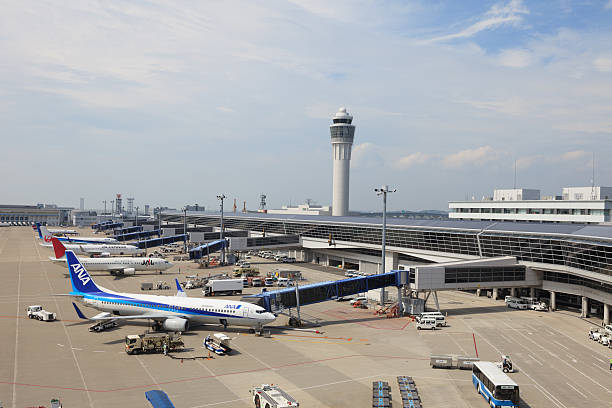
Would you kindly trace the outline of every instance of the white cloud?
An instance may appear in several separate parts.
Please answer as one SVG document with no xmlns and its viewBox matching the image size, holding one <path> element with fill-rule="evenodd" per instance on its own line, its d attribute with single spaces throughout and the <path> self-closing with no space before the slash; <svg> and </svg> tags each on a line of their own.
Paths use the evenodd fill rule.
<svg viewBox="0 0 612 408">
<path fill-rule="evenodd" d="M 449 168 L 461 168 L 470 165 L 479 166 L 487 162 L 497 159 L 497 154 L 491 146 L 483 146 L 475 149 L 464 150 L 447 156 L 443 159 L 443 164 Z"/>
<path fill-rule="evenodd" d="M 441 42 L 461 38 L 469 38 L 483 31 L 493 29 L 505 25 L 517 26 L 523 19 L 522 15 L 529 14 L 529 10 L 523 4 L 522 0 L 512 0 L 505 4 L 499 3 L 491 7 L 479 20 L 468 27 L 456 33 L 444 35 L 430 39 L 426 42 Z"/>
<path fill-rule="evenodd" d="M 500 65 L 515 68 L 523 68 L 532 64 L 533 58 L 532 54 L 528 51 L 524 49 L 509 49 L 502 51 L 499 55 L 498 60 Z"/>
<path fill-rule="evenodd" d="M 534 156 L 529 156 L 521 157 L 516 160 L 516 166 L 517 170 L 525 170 L 529 168 L 534 164 L 537 162 L 541 161 L 545 158 L 544 157 L 543 155 L 532 155 Z M 514 167 L 514 162 L 513 165 Z"/>
<path fill-rule="evenodd" d="M 223 113 L 235 113 L 235 110 L 231 108 L 224 106 L 218 106 L 217 105 L 216 110 Z"/>
<path fill-rule="evenodd" d="M 577 160 L 582 159 L 590 155 L 589 153 L 583 150 L 575 150 L 577 151 L 572 151 L 564 153 L 559 157 L 564 161 L 573 160 Z"/>
<path fill-rule="evenodd" d="M 383 165 L 385 161 L 383 153 L 380 147 L 370 142 L 364 142 L 353 147 L 351 158 L 351 166 L 358 168 L 375 168 Z"/>
<path fill-rule="evenodd" d="M 603 56 L 596 58 L 593 63 L 596 69 L 601 72 L 612 72 L 612 57 L 608 56 Z"/>
<path fill-rule="evenodd" d="M 395 161 L 394 164 L 395 167 L 401 169 L 406 169 L 415 165 L 420 165 L 425 163 L 429 161 L 436 156 L 420 152 L 416 152 L 405 156 L 404 156 Z"/>
</svg>

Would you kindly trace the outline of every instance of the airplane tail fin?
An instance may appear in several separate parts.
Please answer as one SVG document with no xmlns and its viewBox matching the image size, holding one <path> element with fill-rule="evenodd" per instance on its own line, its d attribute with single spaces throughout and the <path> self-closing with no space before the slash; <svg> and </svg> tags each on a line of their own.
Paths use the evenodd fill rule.
<svg viewBox="0 0 612 408">
<path fill-rule="evenodd" d="M 89 320 L 81 311 L 73 301 L 72 304 L 79 318 L 82 319 Z"/>
<path fill-rule="evenodd" d="M 44 241 L 48 243 L 52 241 L 51 240 L 53 236 L 44 225 L 41 225 L 39 230 L 41 233 L 41 237 Z"/>
<path fill-rule="evenodd" d="M 43 237 L 41 231 L 41 224 L 37 222 L 35 225 L 36 225 L 36 231 L 37 229 L 39 239 L 43 239 Z"/>
<path fill-rule="evenodd" d="M 65 251 L 66 261 L 68 265 L 72 287 L 74 292 L 84 293 L 103 292 L 94 282 L 92 278 L 76 256 L 73 251 L 69 250 Z"/>
<path fill-rule="evenodd" d="M 57 238 L 53 237 L 51 240 L 53 245 L 53 248 L 55 253 L 55 257 L 58 259 L 64 257 L 66 249 L 64 246 Z"/>
<path fill-rule="evenodd" d="M 187 295 L 184 291 L 180 284 L 179 285 L 178 279 L 175 278 L 176 288 L 177 286 L 177 292 L 176 296 L 182 297 L 186 297 Z"/>
</svg>

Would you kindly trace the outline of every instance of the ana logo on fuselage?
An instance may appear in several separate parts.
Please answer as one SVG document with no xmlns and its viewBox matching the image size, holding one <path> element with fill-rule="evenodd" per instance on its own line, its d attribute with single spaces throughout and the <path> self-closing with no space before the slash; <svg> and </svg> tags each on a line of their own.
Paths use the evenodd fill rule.
<svg viewBox="0 0 612 408">
<path fill-rule="evenodd" d="M 234 310 L 240 309 L 242 305 L 227 305 L 223 308 L 234 309 L 236 309 Z"/>
<path fill-rule="evenodd" d="M 73 269 L 78 278 L 82 283 L 84 285 L 86 285 L 91 279 L 87 273 L 87 272 L 81 264 L 74 264 L 70 266 L 73 268 Z"/>
</svg>

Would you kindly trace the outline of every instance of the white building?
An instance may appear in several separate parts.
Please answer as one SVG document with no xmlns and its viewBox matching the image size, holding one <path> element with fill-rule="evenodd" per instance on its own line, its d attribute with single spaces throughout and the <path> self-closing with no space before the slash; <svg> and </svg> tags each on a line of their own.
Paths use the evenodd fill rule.
<svg viewBox="0 0 612 408">
<path fill-rule="evenodd" d="M 495 190 L 492 198 L 479 201 L 449 201 L 449 218 L 461 220 L 516 221 L 566 223 L 604 223 L 612 221 L 610 215 L 612 207 L 612 187 L 568 187 L 563 189 L 563 195 L 546 199 L 540 199 L 540 190 L 519 189 Z"/>
<path fill-rule="evenodd" d="M 301 204 L 303 205 L 291 206 L 284 206 L 280 209 L 272 209 L 267 211 L 268 214 L 279 214 L 302 215 L 332 215 L 332 210 L 330 206 L 311 205 L 307 204 Z"/>
</svg>

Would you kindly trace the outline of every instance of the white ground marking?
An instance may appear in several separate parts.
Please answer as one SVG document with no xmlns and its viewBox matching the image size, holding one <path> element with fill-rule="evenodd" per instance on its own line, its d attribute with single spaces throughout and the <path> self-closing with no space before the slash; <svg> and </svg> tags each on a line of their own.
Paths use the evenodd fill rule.
<svg viewBox="0 0 612 408">
<path fill-rule="evenodd" d="M 568 382 L 567 385 L 570 387 L 586 399 L 589 398 L 586 395 L 581 392 L 576 388 L 573 386 Z"/>
<path fill-rule="evenodd" d="M 532 356 L 533 355 L 529 354 L 528 355 L 530 358 L 541 366 L 543 366 L 543 364 Z"/>
<path fill-rule="evenodd" d="M 68 345 L 71 349 L 71 352 L 77 369 L 81 378 L 84 387 L 87 391 L 86 392 L 89 402 L 90 407 L 94 408 L 94 404 L 87 386 L 84 376 L 73 347 L 71 339 L 64 321 L 62 321 L 62 326 L 66 337 L 68 341 Z M 50 290 L 53 292 L 53 288 L 50 280 L 48 274 L 47 267 L 46 269 L 47 264 L 42 260 L 41 260 L 42 268 L 43 266 L 44 275 L 47 281 Z M 59 305 L 56 297 L 54 297 L 54 302 L 57 310 L 59 311 Z M 43 259 L 40 256 L 40 252 L 37 245 L 35 245 L 38 254 L 40 259 Z"/>
<path fill-rule="evenodd" d="M 564 359 L 556 359 L 564 364 L 573 369 L 591 381 L 607 391 L 608 393 L 612 393 L 612 391 L 598 382 L 594 379 L 581 371 L 571 364 L 567 363 Z M 549 354 L 554 357 L 558 357 L 555 355 L 544 347 L 543 347 L 536 342 L 524 335 L 517 330 L 513 328 L 509 325 L 503 321 L 503 323 L 520 335 L 530 341 L 545 352 Z"/>
<path fill-rule="evenodd" d="M 515 364 L 517 368 L 519 368 L 521 373 L 522 373 L 529 378 L 542 393 L 542 394 L 558 407 L 568 408 L 564 404 L 559 401 L 556 397 L 545 388 L 541 385 L 522 368 Z M 465 322 L 466 326 L 470 327 L 473 332 L 479 334 L 480 338 L 481 338 L 501 355 L 502 351 L 500 350 L 489 341 L 476 330 L 470 326 L 467 322 Z"/>
<path fill-rule="evenodd" d="M 18 265 L 18 272 L 17 295 L 17 308 L 16 315 L 15 338 L 15 344 L 14 351 L 15 355 L 14 360 L 14 371 L 13 382 L 12 399 L 12 403 L 13 407 L 17 407 L 16 398 L 17 369 L 18 368 L 17 359 L 18 354 L 19 334 L 19 323 L 20 301 L 21 277 L 21 256 Z"/>
<path fill-rule="evenodd" d="M 350 379 L 339 381 L 321 384 L 307 387 L 301 387 L 297 388 L 285 389 L 283 391 L 290 393 L 290 392 L 307 390 L 331 386 L 350 382 L 354 382 L 362 380 L 367 379 L 378 377 L 387 377 L 383 374 L 377 374 L 379 375 L 374 375 L 352 379 Z M 201 408 L 211 406 L 226 404 L 234 402 L 243 401 L 249 401 L 252 397 L 248 397 L 240 398 L 236 399 L 213 403 L 201 405 L 193 406 L 190 408 Z"/>
<path fill-rule="evenodd" d="M 552 341 L 561 347 L 567 350 L 568 350 L 570 349 L 566 346 L 554 340 Z"/>
</svg>

